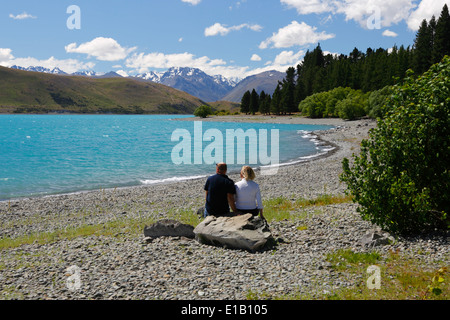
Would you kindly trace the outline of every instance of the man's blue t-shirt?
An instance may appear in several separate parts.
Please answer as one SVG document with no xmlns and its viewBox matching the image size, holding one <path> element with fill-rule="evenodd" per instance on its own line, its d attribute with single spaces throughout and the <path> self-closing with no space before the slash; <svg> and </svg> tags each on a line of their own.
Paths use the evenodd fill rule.
<svg viewBox="0 0 450 320">
<path fill-rule="evenodd" d="M 206 191 L 208 191 L 205 208 L 210 215 L 219 216 L 226 214 L 230 212 L 228 201 L 227 194 L 235 194 L 236 192 L 234 182 L 226 175 L 216 174 L 209 177 L 206 182 L 204 189 Z"/>
</svg>

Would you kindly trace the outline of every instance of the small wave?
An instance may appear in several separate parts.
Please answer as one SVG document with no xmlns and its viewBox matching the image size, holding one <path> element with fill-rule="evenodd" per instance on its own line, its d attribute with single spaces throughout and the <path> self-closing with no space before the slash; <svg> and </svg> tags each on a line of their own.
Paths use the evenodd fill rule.
<svg viewBox="0 0 450 320">
<path fill-rule="evenodd" d="M 192 180 L 206 177 L 206 175 L 202 175 L 200 176 L 179 177 L 174 177 L 162 179 L 149 180 L 151 179 L 144 180 L 140 180 L 141 183 L 147 185 L 163 183 L 168 183 L 184 181 L 188 180 Z"/>
</svg>

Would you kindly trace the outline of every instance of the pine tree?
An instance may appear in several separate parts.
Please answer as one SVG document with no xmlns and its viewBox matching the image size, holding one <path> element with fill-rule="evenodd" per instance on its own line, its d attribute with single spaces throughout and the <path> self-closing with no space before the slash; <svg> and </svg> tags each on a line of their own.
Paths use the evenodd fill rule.
<svg viewBox="0 0 450 320">
<path fill-rule="evenodd" d="M 240 110 L 242 114 L 243 113 L 248 114 L 250 111 L 250 101 L 251 95 L 250 91 L 246 91 L 243 96 L 241 100 L 241 106 Z"/>
<path fill-rule="evenodd" d="M 283 113 L 291 113 L 297 111 L 297 106 L 295 103 L 295 68 L 291 67 L 286 70 L 286 77 L 283 82 L 282 88 L 281 107 Z"/>
<path fill-rule="evenodd" d="M 271 113 L 279 115 L 280 113 L 281 92 L 281 83 L 279 82 L 272 96 L 272 98 L 270 106 L 270 111 Z"/>
<path fill-rule="evenodd" d="M 255 89 L 253 89 L 251 93 L 249 111 L 254 115 L 257 111 L 258 113 L 259 107 L 259 96 Z"/>
<path fill-rule="evenodd" d="M 422 22 L 415 39 L 414 66 L 414 70 L 417 74 L 421 74 L 427 70 L 428 70 L 431 65 L 432 57 L 431 44 L 432 46 L 432 34 L 431 29 L 428 24 L 425 18 Z"/>
<path fill-rule="evenodd" d="M 445 55 L 450 55 L 450 18 L 449 9 L 446 3 L 443 8 L 440 16 L 436 24 L 434 42 L 432 57 L 432 62 L 436 63 L 440 62 Z"/>
<path fill-rule="evenodd" d="M 263 91 L 260 93 L 259 98 L 259 109 L 258 111 L 262 114 L 266 113 L 264 112 L 265 104 L 264 106 L 266 95 L 266 94 L 263 89 Z"/>
</svg>

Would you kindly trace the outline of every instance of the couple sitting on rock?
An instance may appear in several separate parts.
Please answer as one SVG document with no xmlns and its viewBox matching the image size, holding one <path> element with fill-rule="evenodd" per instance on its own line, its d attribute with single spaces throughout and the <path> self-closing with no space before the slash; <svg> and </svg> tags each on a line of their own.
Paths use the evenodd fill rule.
<svg viewBox="0 0 450 320">
<path fill-rule="evenodd" d="M 259 185 L 253 181 L 255 174 L 252 168 L 248 166 L 242 167 L 240 174 L 242 180 L 235 184 L 227 175 L 227 165 L 224 163 L 218 163 L 216 166 L 216 174 L 209 177 L 206 182 L 204 189 L 206 193 L 206 201 L 204 213 L 205 217 L 210 215 L 215 216 L 232 216 L 250 213 L 255 216 L 260 215 L 264 220 L 263 213 L 263 208 Z M 230 206 L 232 210 L 230 213 Z"/>
</svg>

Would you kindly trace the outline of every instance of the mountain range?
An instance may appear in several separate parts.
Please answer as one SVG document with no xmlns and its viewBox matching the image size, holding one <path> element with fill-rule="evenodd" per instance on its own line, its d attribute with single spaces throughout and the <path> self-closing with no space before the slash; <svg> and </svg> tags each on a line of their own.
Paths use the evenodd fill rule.
<svg viewBox="0 0 450 320">
<path fill-rule="evenodd" d="M 158 72 L 152 71 L 128 77 L 128 78 L 143 81 L 149 81 L 171 87 L 185 92 L 205 102 L 226 101 L 240 103 L 243 95 L 247 90 L 251 91 L 254 89 L 259 93 L 264 90 L 266 94 L 273 94 L 278 82 L 284 79 L 285 74 L 277 71 L 269 71 L 247 77 L 243 79 L 229 79 L 219 75 L 211 76 L 199 69 L 186 67 L 173 67 L 164 72 Z M 50 69 L 38 66 L 28 67 L 12 66 L 11 68 L 15 69 L 60 75 L 69 75 L 58 68 Z M 123 77 L 114 71 L 104 74 L 98 74 L 93 71 L 82 71 L 71 74 L 77 76 L 83 76 L 91 78 L 116 78 Z"/>
<path fill-rule="evenodd" d="M 115 76 L 111 74 L 104 78 L 58 74 L 58 70 L 52 70 L 45 72 L 31 72 L 14 68 L 0 67 L 0 113 L 47 113 L 51 112 L 62 113 L 66 112 L 75 113 L 106 113 L 129 114 L 193 114 L 194 110 L 205 102 L 185 92 L 157 83 Z"/>
</svg>

